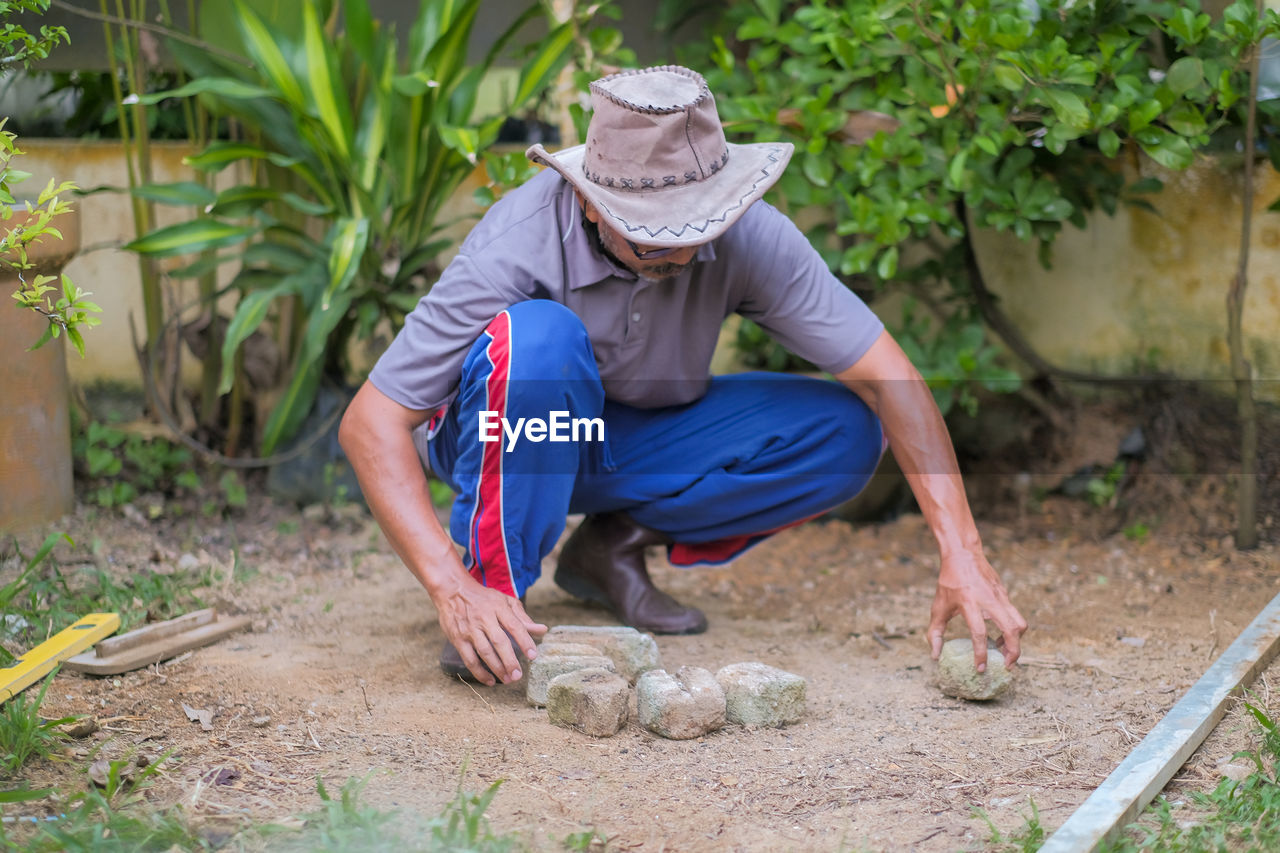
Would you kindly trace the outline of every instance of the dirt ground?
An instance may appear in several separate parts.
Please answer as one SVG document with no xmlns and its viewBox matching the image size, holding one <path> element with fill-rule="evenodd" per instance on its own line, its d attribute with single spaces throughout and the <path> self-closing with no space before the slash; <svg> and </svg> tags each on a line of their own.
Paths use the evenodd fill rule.
<svg viewBox="0 0 1280 853">
<path fill-rule="evenodd" d="M 63 526 L 78 542 L 75 556 L 123 571 L 172 571 L 186 555 L 223 570 L 229 582 L 205 596 L 207 603 L 253 616 L 252 630 L 153 669 L 107 678 L 60 674 L 46 698 L 46 716 L 94 714 L 104 726 L 94 737 L 107 754 L 173 752 L 148 797 L 159 806 L 181 802 L 215 840 L 243 827 L 315 809 L 317 775 L 332 788 L 373 771 L 366 800 L 382 808 L 432 815 L 462 786 L 471 792 L 505 779 L 488 813 L 496 831 L 517 833 L 535 849 L 556 849 L 568 834 L 594 828 L 617 850 L 981 850 L 990 832 L 972 811 L 981 807 L 1003 832 L 1021 826 L 1031 797 L 1049 829 L 1060 825 L 1277 592 L 1277 526 L 1264 518 L 1264 545 L 1254 552 L 1237 552 L 1231 543 L 1228 492 L 1220 477 L 1192 481 L 1145 536 L 1119 532 L 1113 511 L 1063 496 L 986 502 L 980 523 L 988 553 L 1031 626 L 1012 694 L 991 704 L 965 703 L 939 693 L 923 637 L 936 573 L 936 550 L 918 514 L 879 524 L 816 522 L 780 534 L 726 568 L 673 569 L 653 550 L 650 562 L 657 583 L 707 611 L 712 626 L 704 636 L 658 638 L 666 668 L 759 660 L 808 678 L 808 713 L 801 723 L 775 731 L 729 727 L 696 741 L 664 741 L 632 723 L 616 737 L 599 740 L 553 726 L 524 700 L 522 685 L 477 689 L 446 678 L 436 664 L 442 637 L 429 599 L 386 546 L 375 524 L 356 510 L 301 513 L 254 495 L 248 512 L 227 521 L 146 518 L 83 508 Z M 529 594 L 529 612 L 547 624 L 609 624 L 606 612 L 578 604 L 553 585 L 549 570 Z M 1234 749 L 1219 735 L 1180 775 L 1213 786 L 1218 760 Z M 970 480 L 975 492 L 1018 490 L 994 474 Z M 212 712 L 212 732 L 187 719 L 182 704 Z"/>
</svg>

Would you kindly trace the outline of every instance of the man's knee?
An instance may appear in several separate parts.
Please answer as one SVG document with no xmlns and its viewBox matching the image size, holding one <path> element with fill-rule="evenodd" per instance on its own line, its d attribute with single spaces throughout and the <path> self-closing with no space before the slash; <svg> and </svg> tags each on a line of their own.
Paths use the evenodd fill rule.
<svg viewBox="0 0 1280 853">
<path fill-rule="evenodd" d="M 494 318 L 476 343 L 464 367 L 463 383 L 481 381 L 490 397 L 500 387 L 500 395 L 514 414 L 525 412 L 545 415 L 546 411 L 566 409 L 577 415 L 596 415 L 603 404 L 603 392 L 588 334 L 582 322 L 571 310 L 560 304 L 546 300 L 531 300 L 514 304 Z"/>
</svg>

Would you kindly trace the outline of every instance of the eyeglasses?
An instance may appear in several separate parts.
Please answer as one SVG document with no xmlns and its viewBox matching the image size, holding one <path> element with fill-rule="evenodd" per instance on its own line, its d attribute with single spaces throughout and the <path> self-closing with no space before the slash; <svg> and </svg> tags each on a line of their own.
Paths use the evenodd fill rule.
<svg viewBox="0 0 1280 853">
<path fill-rule="evenodd" d="M 629 239 L 623 238 L 628 246 L 638 259 L 645 260 L 661 258 L 681 250 L 679 247 L 658 248 L 649 250 L 643 250 Z"/>
</svg>

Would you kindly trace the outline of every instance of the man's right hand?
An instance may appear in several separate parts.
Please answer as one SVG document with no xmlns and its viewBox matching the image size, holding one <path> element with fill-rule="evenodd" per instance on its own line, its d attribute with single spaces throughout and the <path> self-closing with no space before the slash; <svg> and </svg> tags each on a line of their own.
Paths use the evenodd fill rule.
<svg viewBox="0 0 1280 853">
<path fill-rule="evenodd" d="M 522 675 L 507 633 L 530 659 L 537 654 L 530 633 L 541 636 L 547 628 L 529 619 L 518 599 L 487 588 L 471 577 L 435 514 L 426 480 L 411 433 L 432 413 L 404 408 L 367 381 L 349 405 L 340 427 L 340 441 L 373 514 L 394 550 L 430 595 L 437 608 L 442 629 L 474 676 L 484 684 L 493 685 L 495 672 L 503 682 L 517 681 Z"/>
<path fill-rule="evenodd" d="M 443 631 L 475 678 L 484 685 L 493 686 L 495 673 L 503 683 L 518 681 L 522 676 L 519 662 L 514 653 L 513 642 L 530 661 L 537 656 L 534 635 L 541 637 L 548 627 L 534 621 L 529 617 L 518 599 L 481 585 L 467 575 L 465 580 L 451 586 L 447 593 L 438 591 L 432 595 Z"/>
</svg>

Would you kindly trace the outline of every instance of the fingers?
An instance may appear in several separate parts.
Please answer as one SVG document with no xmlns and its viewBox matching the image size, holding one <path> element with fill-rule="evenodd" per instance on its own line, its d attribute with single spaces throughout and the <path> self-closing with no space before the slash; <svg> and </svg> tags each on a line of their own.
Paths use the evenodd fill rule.
<svg viewBox="0 0 1280 853">
<path fill-rule="evenodd" d="M 969 628 L 973 647 L 975 667 L 979 673 L 985 672 L 987 660 L 987 633 L 985 621 L 981 610 L 975 606 L 969 605 L 962 608 L 962 613 Z"/>
<path fill-rule="evenodd" d="M 454 645 L 458 652 L 463 662 L 476 680 L 486 686 L 493 686 L 496 682 L 492 671 L 477 654 L 474 646 L 468 640 L 454 641 Z"/>
<path fill-rule="evenodd" d="M 517 647 L 521 649 L 527 659 L 531 660 L 537 657 L 536 642 L 533 635 L 540 637 L 547 632 L 547 626 L 536 622 L 527 614 L 517 600 L 513 599 L 510 613 L 515 618 L 509 619 L 502 618 L 503 627 Z"/>
<path fill-rule="evenodd" d="M 945 611 L 935 606 L 927 632 L 927 637 L 930 645 L 931 657 L 935 661 L 939 659 L 942 650 L 944 633 L 950 616 Z"/>
<path fill-rule="evenodd" d="M 523 674 L 507 634 L 498 625 L 494 624 L 455 644 L 463 661 L 476 679 L 487 686 L 494 686 L 495 680 L 507 683 L 519 680 Z"/>
<path fill-rule="evenodd" d="M 1021 651 L 1020 641 L 1028 626 L 1026 622 L 1018 611 L 1010 605 L 1010 613 L 1003 619 L 997 622 L 1002 632 L 1002 648 L 1006 667 L 1013 667 L 1019 658 Z"/>
</svg>

